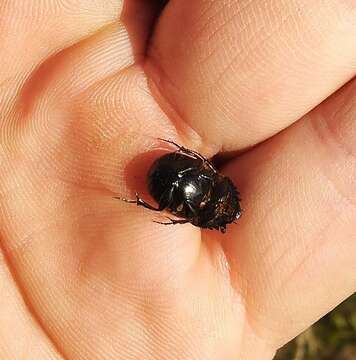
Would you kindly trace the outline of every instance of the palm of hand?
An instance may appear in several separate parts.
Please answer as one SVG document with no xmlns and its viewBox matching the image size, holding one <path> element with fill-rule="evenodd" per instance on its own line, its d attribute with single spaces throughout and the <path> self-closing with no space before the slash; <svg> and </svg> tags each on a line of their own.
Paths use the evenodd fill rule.
<svg viewBox="0 0 356 360">
<path fill-rule="evenodd" d="M 325 77 L 321 70 L 293 79 L 301 64 L 290 56 L 289 72 L 275 81 L 279 67 L 287 64 L 285 52 L 294 53 L 292 47 L 277 48 L 269 37 L 254 40 L 263 47 L 257 50 L 230 19 L 217 32 L 209 22 L 214 6 L 201 13 L 204 5 L 169 4 L 157 28 L 147 58 L 135 61 L 131 44 L 141 54 L 150 14 L 148 5 L 140 28 L 134 28 L 135 40 L 116 19 L 119 9 L 115 1 L 104 4 L 82 1 L 80 13 L 72 1 L 38 5 L 28 18 L 29 5 L 0 4 L 5 24 L 17 25 L 14 43 L 9 42 L 13 28 L 1 24 L 3 64 L 1 71 L 0 190 L 1 237 L 0 287 L 2 295 L 0 301 L 0 357 L 6 359 L 50 359 L 54 358 L 93 359 L 255 359 L 271 358 L 275 350 L 355 290 L 355 177 L 356 165 L 354 157 L 356 88 L 354 80 L 306 116 L 301 116 L 352 77 L 355 71 L 355 46 L 350 32 L 356 33 L 354 22 L 346 21 L 339 26 L 334 36 L 343 39 L 343 46 L 333 38 L 309 40 L 322 50 L 341 52 L 342 56 L 323 62 L 325 73 L 333 71 L 333 76 Z M 153 213 L 113 200 L 113 196 L 143 189 L 142 176 L 148 163 L 147 149 L 155 150 L 156 137 L 172 138 L 209 156 L 222 148 L 232 152 L 269 139 L 238 157 L 231 157 L 224 171 L 236 181 L 242 193 L 245 213 L 238 225 L 230 227 L 226 235 L 197 229 L 189 225 L 170 228 L 151 223 Z M 241 37 L 241 49 L 225 47 L 228 34 Z M 314 52 L 302 69 L 312 69 L 323 61 Z M 277 23 L 293 25 L 289 20 L 275 19 L 265 24 L 273 32 Z M 266 56 L 267 71 L 255 63 L 262 53 Z M 234 5 L 237 19 L 247 17 L 241 5 Z M 220 48 L 204 50 L 207 36 L 211 36 L 209 44 L 220 44 Z M 190 37 L 195 40 L 189 52 L 184 47 Z M 304 91 L 310 75 L 315 88 Z M 178 31 L 184 17 L 186 28 Z M 230 52 L 223 58 L 218 55 L 224 50 Z M 170 42 L 173 32 L 178 39 Z"/>
</svg>

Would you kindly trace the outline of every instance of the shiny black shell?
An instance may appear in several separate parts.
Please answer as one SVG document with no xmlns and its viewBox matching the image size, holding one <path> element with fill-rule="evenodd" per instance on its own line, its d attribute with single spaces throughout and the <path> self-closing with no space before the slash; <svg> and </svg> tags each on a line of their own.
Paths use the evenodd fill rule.
<svg viewBox="0 0 356 360">
<path fill-rule="evenodd" d="M 167 210 L 178 217 L 186 220 L 192 224 L 201 228 L 215 229 L 225 232 L 227 224 L 231 223 L 240 217 L 241 213 L 239 194 L 233 183 L 228 177 L 221 175 L 211 163 L 200 155 L 194 156 L 177 151 L 163 155 L 154 162 L 149 171 L 147 179 L 149 193 L 158 203 L 160 209 Z"/>
</svg>

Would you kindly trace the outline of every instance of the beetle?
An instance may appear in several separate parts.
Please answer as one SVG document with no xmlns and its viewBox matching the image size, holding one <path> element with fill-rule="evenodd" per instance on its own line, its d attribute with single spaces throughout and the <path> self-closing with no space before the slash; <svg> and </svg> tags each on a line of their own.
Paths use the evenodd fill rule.
<svg viewBox="0 0 356 360">
<path fill-rule="evenodd" d="M 169 218 L 168 222 L 154 222 L 165 225 L 183 224 L 190 223 L 200 228 L 215 229 L 225 233 L 227 224 L 235 222 L 241 215 L 240 198 L 239 193 L 231 179 L 219 173 L 212 162 L 197 152 L 184 147 L 170 140 L 157 139 L 176 146 L 176 151 L 165 154 L 154 161 L 147 174 L 147 183 L 149 193 L 159 205 L 156 207 L 141 199 L 136 192 L 136 199 L 130 199 L 115 197 L 128 203 L 134 203 L 139 206 L 158 212 L 166 210 L 179 218 L 175 219 Z"/>
</svg>

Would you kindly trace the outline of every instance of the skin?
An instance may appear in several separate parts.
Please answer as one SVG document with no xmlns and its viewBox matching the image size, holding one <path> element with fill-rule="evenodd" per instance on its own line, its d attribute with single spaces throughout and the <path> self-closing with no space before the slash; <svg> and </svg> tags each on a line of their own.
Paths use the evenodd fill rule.
<svg viewBox="0 0 356 360">
<path fill-rule="evenodd" d="M 356 146 L 356 4 L 354 0 L 306 1 L 171 0 L 161 14 L 159 1 L 82 0 L 0 1 L 0 286 L 0 359 L 249 359 L 272 359 L 276 349 L 292 339 L 356 290 Z M 149 161 L 169 146 L 157 141 L 158 137 L 170 139 L 209 157 L 219 152 L 225 153 L 223 172 L 232 178 L 241 192 L 244 213 L 238 224 L 228 227 L 226 235 L 185 225 L 165 226 L 151 222 L 163 218 L 147 210 L 116 200 L 112 196 L 132 197 L 137 190 L 144 195 L 144 172 Z"/>
</svg>

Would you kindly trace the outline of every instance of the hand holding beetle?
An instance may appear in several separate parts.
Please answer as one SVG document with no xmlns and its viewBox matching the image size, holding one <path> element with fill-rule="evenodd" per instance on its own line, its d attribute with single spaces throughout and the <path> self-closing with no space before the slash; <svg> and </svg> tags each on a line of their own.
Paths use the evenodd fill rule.
<svg viewBox="0 0 356 360">
<path fill-rule="evenodd" d="M 159 13 L 161 1 L 35 1 L 14 0 L 0 3 L 0 25 L 2 64 L 0 71 L 0 291 L 0 359 L 13 359 L 183 359 L 271 359 L 276 350 L 356 290 L 356 189 L 356 79 L 356 9 L 353 1 L 172 1 Z M 144 191 L 146 161 L 136 162 L 141 155 L 157 152 L 158 138 L 170 139 L 209 158 L 220 152 L 224 164 L 218 171 L 232 180 L 241 192 L 244 216 L 223 235 L 216 231 L 202 230 L 192 225 L 165 226 L 151 222 L 155 213 L 112 199 L 116 196 L 134 196 L 135 191 Z"/>
</svg>

